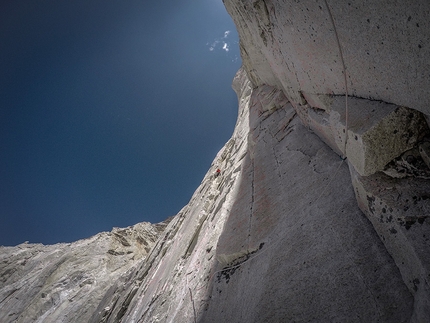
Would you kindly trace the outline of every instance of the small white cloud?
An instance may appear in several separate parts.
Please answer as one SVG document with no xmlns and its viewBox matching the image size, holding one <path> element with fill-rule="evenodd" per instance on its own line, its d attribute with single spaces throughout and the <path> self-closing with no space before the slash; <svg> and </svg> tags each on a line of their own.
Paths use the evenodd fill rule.
<svg viewBox="0 0 430 323">
<path fill-rule="evenodd" d="M 230 43 L 227 39 L 232 31 L 228 30 L 226 31 L 225 31 L 223 36 L 214 40 L 213 42 L 209 43 L 209 42 L 205 44 L 209 47 L 210 52 L 211 51 L 213 51 L 221 49 L 227 52 L 229 52 L 230 48 L 229 49 Z"/>
</svg>

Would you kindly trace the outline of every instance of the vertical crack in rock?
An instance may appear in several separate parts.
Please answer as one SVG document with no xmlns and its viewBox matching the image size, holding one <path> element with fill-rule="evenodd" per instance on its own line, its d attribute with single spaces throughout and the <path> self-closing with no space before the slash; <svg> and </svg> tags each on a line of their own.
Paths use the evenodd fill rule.
<svg viewBox="0 0 430 323">
<path fill-rule="evenodd" d="M 368 222 L 357 208 L 352 189 L 345 189 L 350 181 L 346 166 L 341 169 L 335 182 L 325 182 L 326 172 L 314 172 L 313 168 L 306 166 L 311 158 L 320 170 L 338 166 L 338 158 L 321 142 L 301 125 L 298 119 L 291 118 L 288 111 L 294 111 L 290 105 L 267 116 L 264 106 L 255 103 L 259 95 L 268 99 L 274 90 L 264 86 L 255 89 L 250 106 L 250 124 L 255 133 L 250 133 L 248 165 L 244 167 L 243 179 L 239 191 L 243 192 L 236 202 L 237 206 L 226 224 L 218 246 L 219 251 L 223 256 L 217 279 L 210 293 L 212 297 L 207 310 L 202 318 L 201 322 L 218 322 L 227 320 L 252 322 L 263 321 L 281 321 L 322 319 L 325 314 L 322 308 L 334 306 L 341 292 L 341 298 L 355 303 L 345 311 L 337 307 L 333 310 L 338 320 L 350 319 L 352 311 L 363 320 L 390 320 L 395 317 L 401 321 L 410 316 L 411 296 L 402 282 L 397 269 Z M 241 227 L 248 233 L 248 220 L 245 224 L 240 220 L 249 214 L 243 203 L 250 200 L 254 195 L 251 240 L 247 254 L 240 246 Z M 311 187 L 325 187 L 330 194 L 323 196 L 312 213 L 306 211 L 309 205 L 306 201 L 315 200 L 320 191 Z M 252 249 L 261 241 L 266 241 L 264 252 Z M 278 177 L 277 168 L 283 175 L 284 181 L 273 180 Z M 396 291 L 391 290 L 393 279 L 398 283 Z M 393 302 L 398 306 L 394 313 L 390 307 Z M 290 134 L 286 137 L 278 129 L 283 129 Z M 311 298 L 311 305 L 301 306 Z M 255 256 L 249 256 L 249 250 L 255 251 Z M 279 142 L 274 135 L 285 138 Z M 402 294 L 401 300 L 396 298 L 398 293 Z M 323 300 L 316 295 L 325 295 Z M 258 122 L 260 127 L 252 126 Z M 333 290 L 338 294 L 331 296 Z"/>
<path fill-rule="evenodd" d="M 254 200 L 255 190 L 254 186 L 255 174 L 255 166 L 254 161 L 255 160 L 251 159 L 251 189 L 251 195 L 249 221 L 248 225 L 247 244 L 248 253 L 251 247 L 250 242 L 251 244 L 252 224 L 253 212 L 254 204 Z"/>
<path fill-rule="evenodd" d="M 272 150 L 273 156 L 276 162 L 276 172 L 278 176 L 279 180 L 283 179 L 282 178 L 282 175 L 280 171 L 280 163 L 277 156 L 275 149 L 272 146 Z"/>
</svg>

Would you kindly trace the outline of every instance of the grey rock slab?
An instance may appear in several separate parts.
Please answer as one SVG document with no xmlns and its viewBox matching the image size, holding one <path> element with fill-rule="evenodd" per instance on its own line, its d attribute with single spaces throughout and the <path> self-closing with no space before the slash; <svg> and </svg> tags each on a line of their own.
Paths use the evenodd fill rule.
<svg viewBox="0 0 430 323">
<path fill-rule="evenodd" d="M 353 123 L 358 120 L 352 116 L 349 120 L 351 125 L 348 129 L 348 141 L 346 145 L 348 159 L 359 173 L 363 175 L 369 175 L 381 170 L 393 159 L 399 156 L 407 150 L 413 148 L 422 137 L 428 133 L 427 125 L 421 113 L 415 110 L 402 107 L 397 107 L 379 120 L 371 117 L 367 122 L 358 126 Z M 383 110 L 380 106 L 384 104 L 380 103 L 373 109 Z M 380 121 L 371 127 L 369 125 L 375 120 Z M 362 107 L 359 111 L 366 111 Z"/>
<path fill-rule="evenodd" d="M 415 149 L 425 164 L 428 147 L 418 141 L 428 130 L 419 111 L 430 116 L 430 64 L 430 2 L 422 0 L 411 2 L 284 0 L 224 0 L 225 5 L 238 28 L 243 66 L 232 82 L 239 102 L 238 120 L 232 137 L 218 154 L 190 201 L 168 224 L 148 226 L 147 234 L 140 234 L 140 229 L 118 229 L 70 244 L 47 246 L 26 244 L 11 248 L 0 247 L 0 322 L 274 322 L 427 322 L 429 316 L 429 182 L 414 170 L 414 162 L 403 152 Z M 412 171 L 404 178 L 393 178 L 379 171 L 395 176 L 399 163 Z M 346 119 L 345 97 L 350 101 L 350 113 Z M 346 154 L 346 162 L 338 157 Z"/>
<path fill-rule="evenodd" d="M 430 13 L 430 2 L 422 0 L 412 2 L 402 2 L 366 0 L 340 1 L 327 0 L 329 11 L 324 1 L 304 0 L 299 1 L 225 0 L 224 4 L 235 22 L 239 35 L 243 64 L 254 86 L 265 84 L 281 89 L 293 104 L 302 104 L 302 93 L 345 95 L 346 91 L 344 73 L 338 42 L 342 50 L 346 70 L 348 91 L 350 96 L 382 101 L 412 108 L 430 115 L 430 94 L 426 89 L 430 89 L 430 21 L 427 17 Z"/>
<path fill-rule="evenodd" d="M 212 270 L 217 261 L 215 254 L 217 241 L 224 228 L 225 219 L 229 213 L 236 198 L 238 179 L 241 173 L 242 160 L 246 154 L 249 129 L 249 110 L 247 109 L 252 89 L 245 72 L 240 69 L 232 83 L 238 95 L 239 109 L 237 124 L 232 137 L 216 156 L 209 170 L 189 202 L 172 220 L 148 256 L 147 260 L 135 269 L 125 285 L 117 284 L 104 297 L 90 322 L 193 322 L 208 303 L 207 286 L 213 278 Z M 215 176 L 217 168 L 221 170 L 221 175 Z"/>
<path fill-rule="evenodd" d="M 0 322 L 87 322 L 103 296 L 115 280 L 142 261 L 166 225 L 153 225 L 149 223 L 140 223 L 128 228 L 115 228 L 110 232 L 103 232 L 92 237 L 72 243 L 51 245 L 33 244 L 26 243 L 13 247 L 0 247 Z"/>
<path fill-rule="evenodd" d="M 405 152 L 400 156 L 396 158 L 392 161 L 384 168 L 383 173 L 391 177 L 396 178 L 402 178 L 411 177 L 423 179 L 430 179 L 430 169 L 422 156 L 422 150 L 420 151 L 419 147 L 422 147 L 423 142 L 411 149 Z"/>
<path fill-rule="evenodd" d="M 430 28 L 427 16 L 430 11 L 430 2 L 422 0 L 412 4 L 382 3 L 375 1 L 326 1 L 315 2 L 310 0 L 298 1 L 245 1 L 225 0 L 225 5 L 236 24 L 239 33 L 244 67 L 254 86 L 269 85 L 281 90 L 292 104 L 303 121 L 340 155 L 348 158 L 360 174 L 369 175 L 381 170 L 393 159 L 412 147 L 426 132 L 425 120 L 418 111 L 429 114 L 430 96 L 426 89 L 430 88 L 430 66 L 428 62 L 430 55 Z M 349 97 L 349 105 L 346 109 L 345 94 Z M 348 120 L 344 119 L 347 110 Z"/>
<path fill-rule="evenodd" d="M 254 91 L 250 106 L 250 121 L 259 118 L 259 125 L 249 136 L 249 154 L 245 157 L 238 195 L 218 242 L 216 252 L 221 260 L 217 267 L 217 274 L 212 282 L 207 310 L 203 312 L 199 322 L 292 322 L 296 321 L 317 322 L 326 321 L 347 322 L 407 322 L 412 314 L 412 297 L 402 280 L 400 273 L 370 224 L 363 215 L 356 204 L 347 166 L 316 136 L 307 131 L 297 117 L 291 119 L 289 112 L 295 110 L 288 104 L 266 116 L 260 112 L 267 110 L 259 105 L 266 92 L 258 89 Z M 281 141 L 272 135 L 280 131 L 287 133 Z M 284 118 L 289 120 L 287 127 L 280 127 Z"/>
<path fill-rule="evenodd" d="M 189 204 L 171 221 L 144 264 L 136 268 L 125 284 L 118 284 L 106 294 L 91 322 L 226 322 L 340 321 L 359 322 L 365 321 L 407 322 L 413 314 L 413 298 L 395 264 L 369 222 L 357 206 L 347 167 L 319 138 L 304 127 L 292 106 L 278 90 L 269 86 L 253 88 L 241 69 L 233 82 L 240 104 L 238 120 L 234 134 L 217 156 Z M 221 175 L 215 176 L 216 168 L 222 169 Z"/>
<path fill-rule="evenodd" d="M 296 111 L 306 126 L 313 131 L 336 152 L 340 155 L 347 158 L 359 174 L 366 176 L 383 170 L 388 163 L 406 151 L 414 147 L 429 131 L 425 118 L 419 111 L 382 102 L 350 97 L 345 102 L 345 96 L 328 96 L 320 95 L 317 97 L 311 96 L 311 101 L 304 105 L 295 106 Z"/>
<path fill-rule="evenodd" d="M 378 173 L 371 176 L 361 176 L 350 166 L 353 184 L 359 207 L 367 216 L 399 268 L 405 283 L 415 298 L 415 304 L 413 322 L 425 322 L 430 316 L 430 251 L 430 180 L 411 177 L 403 178 L 392 178 L 382 173 Z"/>
<path fill-rule="evenodd" d="M 188 204 L 164 226 L 152 225 L 147 231 L 155 233 L 146 240 L 151 250 L 146 254 L 145 244 L 140 239 L 145 236 L 130 229 L 119 229 L 71 244 L 48 246 L 23 245 L 9 249 L 2 249 L 4 280 L 0 293 L 1 319 L 19 322 L 237 322 L 318 321 L 360 322 L 364 321 L 403 322 L 422 317 L 420 307 L 425 301 L 424 280 L 407 283 L 371 224 L 357 206 L 347 166 L 327 145 L 305 127 L 282 91 L 267 85 L 253 88 L 243 69 L 238 72 L 233 83 L 239 99 L 238 121 L 232 137 L 219 153 Z M 15 274 L 9 266 L 20 268 L 23 258 L 25 270 Z M 136 247 L 145 258 L 132 261 Z M 11 253 L 18 253 L 17 259 L 11 257 Z M 216 177 L 216 169 L 222 173 Z"/>
</svg>

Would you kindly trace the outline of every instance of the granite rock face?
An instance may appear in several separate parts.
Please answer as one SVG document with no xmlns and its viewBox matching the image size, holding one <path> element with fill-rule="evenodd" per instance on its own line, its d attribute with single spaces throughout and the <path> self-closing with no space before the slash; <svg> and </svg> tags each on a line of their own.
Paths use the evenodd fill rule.
<svg viewBox="0 0 430 323">
<path fill-rule="evenodd" d="M 359 1 L 307 0 L 294 1 L 252 0 L 224 0 L 226 7 L 236 24 L 240 37 L 244 67 L 254 87 L 273 86 L 283 92 L 306 127 L 317 135 L 348 163 L 358 206 L 368 218 L 401 272 L 402 279 L 414 297 L 414 311 L 410 319 L 414 322 L 427 322 L 430 316 L 430 268 L 429 263 L 430 237 L 429 165 L 428 140 L 430 71 L 430 29 L 426 17 L 430 12 L 430 2 L 421 0 L 403 4 L 395 1 Z"/>
<path fill-rule="evenodd" d="M 339 43 L 342 50 L 347 77 L 347 85 L 351 96 L 390 103 L 415 109 L 430 115 L 430 101 L 427 89 L 430 85 L 429 71 L 430 73 L 430 22 L 428 18 L 430 11 L 430 3 L 426 0 L 416 0 L 412 2 L 389 0 L 385 1 L 363 0 L 340 1 L 336 0 L 223 0 L 224 4 L 236 24 L 239 34 L 244 65 L 251 80 L 254 85 L 268 84 L 283 90 L 288 99 L 296 104 L 302 103 L 307 97 L 322 94 L 344 95 L 345 89 L 343 65 L 339 49 Z"/>
<path fill-rule="evenodd" d="M 23 243 L 15 247 L 0 247 L 0 322 L 87 322 L 103 296 L 111 286 L 112 280 L 116 281 L 120 276 L 129 271 L 144 259 L 165 227 L 167 223 L 156 224 L 140 223 L 131 227 L 125 228 L 115 228 L 110 232 L 102 232 L 88 239 L 84 239 L 73 243 L 49 245 Z"/>
<path fill-rule="evenodd" d="M 232 137 L 218 154 L 190 201 L 165 227 L 147 227 L 154 234 L 144 247 L 137 236 L 105 234 L 69 245 L 39 246 L 25 245 L 0 249 L 0 321 L 13 322 L 373 322 L 428 322 L 430 317 L 430 143 L 428 126 L 430 118 L 430 50 L 429 1 L 418 0 L 411 3 L 395 1 L 270 0 L 223 0 L 238 29 L 243 63 L 232 84 L 239 101 L 238 120 Z"/>
<path fill-rule="evenodd" d="M 103 299 L 90 322 L 290 322 L 294 321 L 407 322 L 414 316 L 414 297 L 403 280 L 401 272 L 372 226 L 357 205 L 347 163 L 343 161 L 320 139 L 305 127 L 281 90 L 265 85 L 253 88 L 242 69 L 233 82 L 239 98 L 239 117 L 233 137 L 220 152 L 188 205 L 172 220 L 145 263 L 134 271 L 127 284 L 117 284 Z M 222 170 L 221 175 L 215 176 L 217 167 Z"/>
</svg>

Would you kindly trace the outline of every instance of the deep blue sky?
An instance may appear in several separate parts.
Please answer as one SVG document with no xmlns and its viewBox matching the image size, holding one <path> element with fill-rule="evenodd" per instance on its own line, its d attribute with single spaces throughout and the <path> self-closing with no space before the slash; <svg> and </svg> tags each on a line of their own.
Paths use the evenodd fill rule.
<svg viewBox="0 0 430 323">
<path fill-rule="evenodd" d="M 221 0 L 126 0 L 105 0 L 1 1 L 0 9 L 0 245 L 14 245 L 27 241 L 41 243 L 69 242 L 117 227 L 124 227 L 143 221 L 158 222 L 177 213 L 188 201 L 204 176 L 217 152 L 231 136 L 237 115 L 237 99 L 231 87 L 232 78 L 241 64 L 234 25 L 224 8 Z"/>
</svg>

